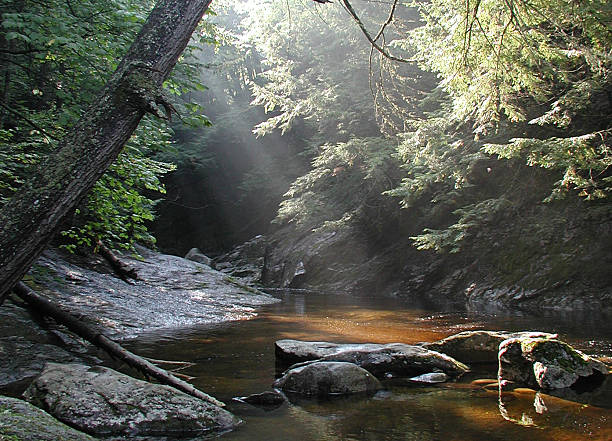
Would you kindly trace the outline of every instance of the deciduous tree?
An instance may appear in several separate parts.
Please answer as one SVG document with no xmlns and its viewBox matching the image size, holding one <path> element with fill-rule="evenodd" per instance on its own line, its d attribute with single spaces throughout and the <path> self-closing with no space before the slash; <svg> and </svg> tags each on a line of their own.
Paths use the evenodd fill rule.
<svg viewBox="0 0 612 441">
<path fill-rule="evenodd" d="M 40 164 L 37 174 L 20 188 L 17 194 L 10 199 L 0 212 L 0 305 L 10 289 L 23 275 L 56 233 L 65 219 L 93 186 L 117 156 L 145 114 L 149 112 L 168 119 L 173 109 L 162 92 L 162 86 L 182 53 L 211 0 L 160 0 L 152 12 L 126 55 L 94 103 L 68 134 L 60 142 L 57 151 Z"/>
</svg>

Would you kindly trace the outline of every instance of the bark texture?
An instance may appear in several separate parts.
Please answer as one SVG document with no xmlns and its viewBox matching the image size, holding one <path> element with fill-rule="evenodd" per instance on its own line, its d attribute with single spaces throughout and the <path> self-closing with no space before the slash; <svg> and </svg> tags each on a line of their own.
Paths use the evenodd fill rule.
<svg viewBox="0 0 612 441">
<path fill-rule="evenodd" d="M 0 305 L 4 300 L 9 290 L 20 280 L 56 233 L 64 220 L 84 197 L 113 161 L 147 112 L 157 113 L 160 104 L 167 110 L 161 91 L 163 81 L 167 78 L 208 6 L 212 0 L 160 0 L 154 9 L 126 55 L 98 98 L 67 136 L 61 142 L 57 152 L 39 166 L 38 174 L 22 187 L 0 212 Z"/>
</svg>

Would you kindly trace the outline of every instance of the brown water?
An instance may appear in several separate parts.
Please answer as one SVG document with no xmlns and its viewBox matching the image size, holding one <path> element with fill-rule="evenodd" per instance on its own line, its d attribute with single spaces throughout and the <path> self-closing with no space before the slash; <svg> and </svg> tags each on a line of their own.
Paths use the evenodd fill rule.
<svg viewBox="0 0 612 441">
<path fill-rule="evenodd" d="M 375 299 L 313 294 L 287 294 L 281 303 L 265 307 L 255 319 L 211 327 L 192 328 L 142 337 L 126 345 L 139 354 L 159 359 L 191 361 L 193 365 L 179 372 L 193 377 L 196 386 L 226 402 L 229 408 L 245 422 L 238 430 L 222 435 L 219 440 L 280 441 L 323 440 L 327 441 L 438 440 L 477 441 L 487 440 L 612 440 L 612 385 L 607 386 L 593 393 L 579 397 L 580 403 L 528 391 L 499 397 L 497 391 L 490 392 L 471 384 L 471 379 L 496 376 L 490 368 L 482 368 L 455 383 L 423 387 L 392 385 L 372 397 L 357 397 L 328 400 L 304 400 L 267 411 L 237 402 L 231 398 L 269 390 L 275 375 L 274 341 L 283 338 L 345 342 L 398 342 L 411 343 L 436 340 L 464 330 L 479 329 L 535 330 L 559 333 L 561 338 L 590 354 L 612 357 L 612 323 L 604 318 L 571 316 L 534 317 L 506 313 L 434 312 L 412 307 L 397 299 Z"/>
</svg>

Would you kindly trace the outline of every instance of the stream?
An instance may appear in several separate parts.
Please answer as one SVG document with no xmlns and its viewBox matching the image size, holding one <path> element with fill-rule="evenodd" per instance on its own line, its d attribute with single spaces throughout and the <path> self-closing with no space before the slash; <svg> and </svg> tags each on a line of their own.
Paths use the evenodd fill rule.
<svg viewBox="0 0 612 441">
<path fill-rule="evenodd" d="M 141 355 L 159 359 L 188 361 L 194 364 L 179 372 L 194 377 L 193 384 L 227 403 L 227 407 L 245 422 L 238 429 L 220 437 L 220 441 L 241 440 L 257 441 L 346 440 L 420 440 L 490 441 L 495 440 L 595 440 L 608 441 L 612 439 L 612 381 L 595 392 L 580 395 L 580 403 L 537 393 L 514 394 L 500 401 L 497 391 L 488 391 L 470 383 L 476 378 L 496 378 L 495 366 L 479 367 L 458 381 L 432 386 L 418 386 L 403 384 L 387 384 L 385 390 L 370 397 L 349 397 L 326 400 L 304 399 L 269 411 L 238 402 L 232 398 L 270 390 L 275 374 L 274 341 L 285 338 L 342 342 L 412 343 L 437 340 L 465 330 L 494 329 L 514 331 L 533 330 L 558 333 L 561 339 L 592 355 L 612 357 L 612 323 L 604 318 L 555 315 L 537 317 L 522 313 L 501 312 L 433 311 L 408 305 L 400 299 L 294 293 L 278 295 L 283 302 L 263 307 L 255 319 L 152 333 L 124 343 L 126 347 Z"/>
</svg>

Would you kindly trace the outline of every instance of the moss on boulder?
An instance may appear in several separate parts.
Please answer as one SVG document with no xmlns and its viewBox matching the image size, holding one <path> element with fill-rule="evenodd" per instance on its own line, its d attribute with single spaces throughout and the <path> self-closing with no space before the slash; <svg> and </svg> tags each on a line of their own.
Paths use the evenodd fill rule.
<svg viewBox="0 0 612 441">
<path fill-rule="evenodd" d="M 499 366 L 498 377 L 500 381 L 508 380 L 531 387 L 547 390 L 569 388 L 583 388 L 601 383 L 609 373 L 607 368 L 604 364 L 573 348 L 566 343 L 555 339 L 537 338 L 513 338 L 505 341 L 500 345 L 499 354 Z"/>
<path fill-rule="evenodd" d="M 78 431 L 60 422 L 47 413 L 29 403 L 18 399 L 0 396 L 0 440 L 7 441 L 96 441 L 93 437 Z"/>
</svg>

